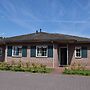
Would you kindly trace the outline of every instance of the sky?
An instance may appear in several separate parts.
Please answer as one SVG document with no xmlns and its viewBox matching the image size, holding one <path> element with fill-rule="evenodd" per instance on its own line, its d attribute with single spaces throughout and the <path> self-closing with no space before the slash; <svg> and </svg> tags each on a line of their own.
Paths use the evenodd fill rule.
<svg viewBox="0 0 90 90">
<path fill-rule="evenodd" d="M 27 34 L 35 32 L 41 28 L 43 32 L 53 33 L 57 33 L 73 35 L 85 37 L 89 37 L 90 39 L 90 0 L 0 0 L 0 36 L 7 37 L 9 37 L 18 35 Z"/>
</svg>

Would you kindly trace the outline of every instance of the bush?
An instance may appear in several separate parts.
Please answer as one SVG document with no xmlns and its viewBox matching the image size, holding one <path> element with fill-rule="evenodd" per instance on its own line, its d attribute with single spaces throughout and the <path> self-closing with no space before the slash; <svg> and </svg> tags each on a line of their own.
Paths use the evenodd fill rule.
<svg viewBox="0 0 90 90">
<path fill-rule="evenodd" d="M 32 63 L 31 72 L 35 73 L 38 72 L 38 66 L 36 64 Z"/>
<path fill-rule="evenodd" d="M 48 73 L 52 71 L 52 69 L 50 68 L 46 68 L 46 65 L 41 64 L 39 65 L 32 63 L 32 67 L 31 68 L 30 63 L 26 63 L 26 66 L 23 65 L 21 61 L 20 60 L 17 64 L 13 62 L 10 64 L 9 64 L 5 62 L 0 63 L 0 70 L 5 70 L 18 71 L 27 72 L 40 73 Z"/>
<path fill-rule="evenodd" d="M 90 70 L 85 70 L 85 66 L 87 65 L 83 64 L 78 64 L 74 63 L 70 66 L 72 67 L 67 69 L 66 67 L 63 73 L 66 74 L 72 74 L 83 75 L 88 76 L 89 75 L 90 77 Z"/>
<path fill-rule="evenodd" d="M 76 69 L 78 70 L 73 70 L 65 69 L 63 73 L 66 74 L 72 74 L 81 75 L 90 76 L 90 70 L 80 70 Z"/>
<path fill-rule="evenodd" d="M 0 65 L 0 70 L 10 70 L 11 66 L 11 65 L 5 62 L 1 62 Z"/>
<path fill-rule="evenodd" d="M 31 72 L 31 67 L 27 68 L 26 67 L 22 67 L 22 70 L 25 72 Z"/>
<path fill-rule="evenodd" d="M 46 65 L 40 64 L 40 71 L 38 72 L 45 73 L 47 72 Z"/>
<path fill-rule="evenodd" d="M 30 66 L 30 62 L 28 62 L 30 61 L 26 62 L 26 67 L 29 68 Z"/>
<path fill-rule="evenodd" d="M 78 63 L 77 65 L 77 63 L 73 63 L 70 67 L 71 70 L 85 70 L 86 64 L 82 64 Z"/>
</svg>

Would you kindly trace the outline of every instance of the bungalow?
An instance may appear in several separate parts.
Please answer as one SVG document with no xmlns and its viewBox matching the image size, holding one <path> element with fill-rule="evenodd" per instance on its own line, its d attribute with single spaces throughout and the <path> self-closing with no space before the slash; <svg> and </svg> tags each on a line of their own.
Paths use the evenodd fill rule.
<svg viewBox="0 0 90 90">
<path fill-rule="evenodd" d="M 20 61 L 25 62 L 30 61 L 30 63 L 41 63 L 47 65 L 48 67 L 52 67 L 55 68 L 61 66 L 70 65 L 74 63 L 74 62 L 76 63 L 87 64 L 85 65 L 90 66 L 90 39 L 88 38 L 81 37 L 68 35 L 52 33 L 40 32 L 42 31 L 34 33 L 23 35 L 11 37 L 5 38 L 0 38 L 0 61 L 11 62 L 12 60 L 17 61 L 22 60 Z"/>
</svg>

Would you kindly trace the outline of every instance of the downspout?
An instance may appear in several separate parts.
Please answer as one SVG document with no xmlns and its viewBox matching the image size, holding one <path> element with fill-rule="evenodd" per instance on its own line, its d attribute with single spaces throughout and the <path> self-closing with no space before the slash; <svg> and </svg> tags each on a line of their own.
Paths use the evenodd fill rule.
<svg viewBox="0 0 90 90">
<path fill-rule="evenodd" d="M 54 67 L 54 43 L 53 45 L 53 69 Z"/>
<path fill-rule="evenodd" d="M 7 44 L 5 47 L 5 62 L 7 62 Z"/>
<path fill-rule="evenodd" d="M 54 45 L 53 41 L 51 41 L 53 45 L 53 69 L 54 67 Z"/>
<path fill-rule="evenodd" d="M 67 45 L 67 66 L 68 64 L 68 43 Z"/>
</svg>

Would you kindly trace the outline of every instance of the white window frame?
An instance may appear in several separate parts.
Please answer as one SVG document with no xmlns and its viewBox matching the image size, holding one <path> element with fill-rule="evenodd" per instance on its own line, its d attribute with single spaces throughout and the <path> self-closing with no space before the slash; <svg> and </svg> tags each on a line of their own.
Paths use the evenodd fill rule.
<svg viewBox="0 0 90 90">
<path fill-rule="evenodd" d="M 48 57 L 48 46 L 44 45 L 40 45 L 36 46 L 36 57 Z M 47 48 L 46 55 L 47 56 L 38 56 L 37 53 L 37 48 L 42 48 L 40 47 Z"/>
<path fill-rule="evenodd" d="M 20 53 L 21 53 L 23 52 L 19 52 L 19 54 L 20 55 L 14 55 L 14 47 L 20 47 L 18 48 L 22 49 L 22 46 L 12 46 L 12 55 L 13 57 L 17 57 L 21 56 Z"/>
<path fill-rule="evenodd" d="M 75 47 L 75 58 L 81 58 L 82 54 L 81 56 L 81 47 Z M 76 52 L 77 54 L 76 49 L 80 49 L 80 56 L 77 56 L 76 54 Z"/>
<path fill-rule="evenodd" d="M 2 56 L 2 48 L 0 48 L 1 54 L 0 56 Z"/>
</svg>

